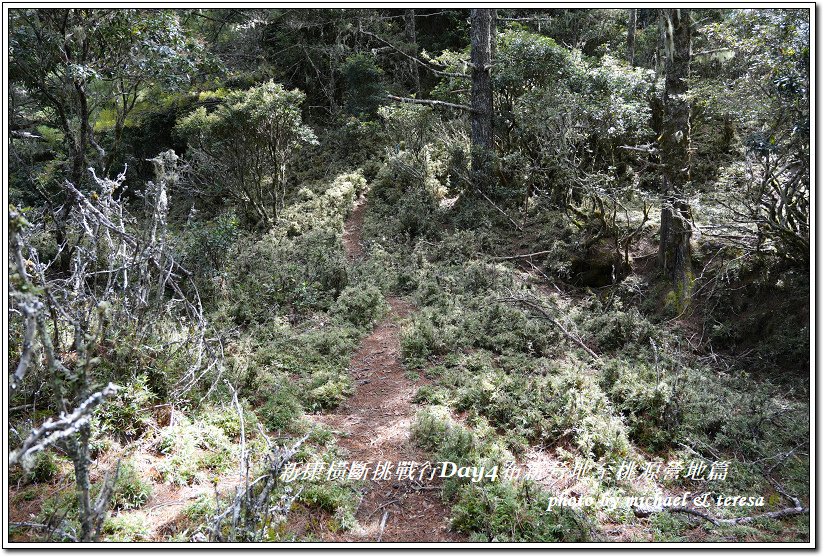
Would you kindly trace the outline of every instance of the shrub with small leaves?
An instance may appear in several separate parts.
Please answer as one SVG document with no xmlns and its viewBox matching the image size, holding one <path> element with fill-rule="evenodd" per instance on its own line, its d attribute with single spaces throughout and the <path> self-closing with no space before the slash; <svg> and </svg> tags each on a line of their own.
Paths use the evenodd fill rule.
<svg viewBox="0 0 824 557">
<path fill-rule="evenodd" d="M 107 518 L 103 524 L 102 533 L 103 534 L 102 541 L 109 542 L 120 542 L 122 543 L 150 541 L 152 526 L 147 517 L 141 514 L 135 513 L 120 514 Z"/>
<path fill-rule="evenodd" d="M 154 399 L 154 395 L 148 387 L 148 379 L 146 374 L 141 374 L 118 390 L 116 397 L 99 407 L 95 414 L 100 433 L 109 434 L 126 441 L 137 439 L 147 430 L 152 422 L 152 415 L 149 407 Z"/>
<path fill-rule="evenodd" d="M 55 478 L 59 471 L 59 467 L 55 455 L 50 451 L 44 450 L 38 452 L 34 457 L 34 461 L 32 467 L 25 475 L 27 482 L 36 483 L 48 482 Z"/>
<path fill-rule="evenodd" d="M 270 430 L 280 430 L 287 429 L 295 420 L 301 416 L 303 412 L 303 408 L 296 390 L 287 385 L 280 385 L 272 396 L 268 398 L 260 410 L 263 424 Z"/>
<path fill-rule="evenodd" d="M 566 509 L 547 511 L 549 495 L 530 482 L 515 484 L 507 482 L 491 482 L 482 484 L 466 484 L 459 489 L 457 499 L 452 511 L 451 527 L 460 532 L 483 535 L 485 541 L 500 542 L 582 542 L 588 539 L 587 530 L 583 528 L 570 510 Z"/>
<path fill-rule="evenodd" d="M 310 407 L 316 409 L 326 409 L 335 408 L 353 392 L 351 377 L 345 373 L 337 373 L 329 371 L 315 374 L 308 386 L 309 390 L 306 396 L 307 402 Z"/>
<path fill-rule="evenodd" d="M 131 460 L 121 462 L 110 503 L 113 509 L 128 510 L 141 507 L 148 501 L 152 493 L 152 488 L 151 484 L 145 481 L 140 472 Z"/>
<path fill-rule="evenodd" d="M 373 324 L 387 312 L 388 306 L 380 289 L 373 284 L 348 286 L 344 289 L 331 309 L 332 315 L 357 327 L 365 328 Z"/>
</svg>

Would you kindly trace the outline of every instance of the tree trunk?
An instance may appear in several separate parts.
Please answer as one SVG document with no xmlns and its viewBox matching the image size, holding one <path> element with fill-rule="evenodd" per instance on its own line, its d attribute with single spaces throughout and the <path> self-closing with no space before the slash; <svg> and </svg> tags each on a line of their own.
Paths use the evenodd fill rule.
<svg viewBox="0 0 824 557">
<path fill-rule="evenodd" d="M 417 41 L 416 32 L 415 9 L 407 9 L 404 16 L 406 40 L 409 44 L 414 46 L 413 55 L 417 54 Z M 420 97 L 421 89 L 418 64 L 415 60 L 409 60 L 409 66 L 412 82 L 416 95 Z"/>
<path fill-rule="evenodd" d="M 661 9 L 660 15 L 665 33 L 665 67 L 664 112 L 663 131 L 660 138 L 660 147 L 662 171 L 662 200 L 659 257 L 659 262 L 665 276 L 672 283 L 675 307 L 679 312 L 688 305 L 693 278 L 691 264 L 690 242 L 691 234 L 691 217 L 690 208 L 685 198 L 685 189 L 690 181 L 690 116 L 691 108 L 688 96 L 688 80 L 690 73 L 691 41 L 690 13 L 687 9 Z"/>
<path fill-rule="evenodd" d="M 627 58 L 631 67 L 635 66 L 634 58 L 635 54 L 635 38 L 637 23 L 637 8 L 628 8 L 627 49 Z"/>
<path fill-rule="evenodd" d="M 471 140 L 473 185 L 482 191 L 487 189 L 491 182 L 491 173 L 493 142 L 493 101 L 491 75 L 492 57 L 494 36 L 493 19 L 493 9 L 471 9 L 471 52 L 472 74 L 471 103 L 472 112 L 471 125 Z"/>
<path fill-rule="evenodd" d="M 87 150 L 89 146 L 91 133 L 90 118 L 90 109 L 84 79 L 68 77 L 71 73 L 67 71 L 65 79 L 70 80 L 76 96 L 76 106 L 73 110 L 80 121 L 76 131 L 78 135 L 74 137 L 74 128 L 66 117 L 61 118 L 64 124 L 64 133 L 69 145 L 68 153 L 71 159 L 70 178 L 74 186 L 82 191 L 87 168 Z M 70 23 L 75 20 L 75 25 L 81 25 L 85 15 L 71 8 L 64 17 L 63 35 L 64 39 L 63 50 L 66 56 L 66 71 L 75 64 L 81 68 L 86 62 L 89 45 L 88 38 L 84 38 L 75 50 L 69 38 L 77 31 Z M 67 272 L 76 246 L 71 244 L 66 236 L 66 228 L 75 204 L 75 200 L 69 195 L 60 211 L 54 218 L 57 244 L 65 247 L 58 256 L 57 267 L 63 272 Z M 47 92 L 44 85 L 43 90 Z"/>
<path fill-rule="evenodd" d="M 665 23 L 664 25 L 665 18 L 661 10 L 659 11 L 658 24 L 658 29 L 655 54 L 655 74 L 656 78 L 660 78 L 664 74 L 666 54 L 665 55 L 666 32 Z"/>
</svg>

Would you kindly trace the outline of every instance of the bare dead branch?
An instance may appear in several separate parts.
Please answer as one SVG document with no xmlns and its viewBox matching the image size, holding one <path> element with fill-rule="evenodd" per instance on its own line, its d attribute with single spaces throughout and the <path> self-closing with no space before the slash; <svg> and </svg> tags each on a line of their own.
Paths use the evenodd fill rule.
<svg viewBox="0 0 824 557">
<path fill-rule="evenodd" d="M 557 327 L 562 333 L 566 337 L 580 347 L 594 360 L 600 360 L 600 356 L 582 342 L 583 341 L 564 327 L 560 322 L 549 314 L 543 306 L 531 300 L 514 296 L 495 300 L 501 302 L 507 302 L 524 305 L 538 313 L 537 317 L 547 320 Z"/>
<path fill-rule="evenodd" d="M 300 490 L 294 493 L 289 492 L 285 494 L 276 502 L 271 501 L 273 491 L 280 483 L 280 475 L 286 463 L 290 461 L 308 437 L 307 435 L 295 442 L 291 447 L 281 448 L 274 446 L 261 430 L 271 451 L 266 457 L 265 472 L 253 481 L 250 481 L 247 474 L 244 483 L 239 486 L 232 501 L 221 513 L 218 508 L 209 530 L 209 540 L 230 542 L 241 541 L 260 541 L 265 530 L 276 516 L 286 517 L 294 501 L 300 495 Z M 223 522 L 231 515 L 232 519 L 227 532 L 224 532 Z"/>
<path fill-rule="evenodd" d="M 510 256 L 496 257 L 492 259 L 503 261 L 507 260 L 522 259 L 526 259 L 537 256 L 544 255 L 551 253 L 551 251 L 541 251 L 537 252 Z"/>
<path fill-rule="evenodd" d="M 29 466 L 33 455 L 59 440 L 75 434 L 80 426 L 88 422 L 95 407 L 105 399 L 112 396 L 119 388 L 110 382 L 104 389 L 93 394 L 75 409 L 72 413 L 67 415 L 63 414 L 57 419 L 50 418 L 39 427 L 34 429 L 24 441 L 21 446 L 10 454 L 9 461 L 10 465 L 21 464 L 25 468 Z"/>
<path fill-rule="evenodd" d="M 361 28 L 360 32 L 377 40 L 393 50 L 419 65 L 440 76 L 467 79 L 471 77 L 466 74 L 460 73 L 442 71 L 435 68 L 430 64 L 420 59 L 405 52 L 401 49 L 376 34 L 365 30 Z"/>
<path fill-rule="evenodd" d="M 47 532 L 49 535 L 53 534 L 57 534 L 75 543 L 79 541 L 75 534 L 70 533 L 63 529 L 46 524 L 27 522 L 10 522 L 9 527 L 19 527 L 30 528 Z"/>
<path fill-rule="evenodd" d="M 695 516 L 707 521 L 715 525 L 722 525 L 745 524 L 761 519 L 780 519 L 805 513 L 809 510 L 799 505 L 800 506 L 786 508 L 778 511 L 769 512 L 758 515 L 721 519 L 688 507 L 667 507 L 663 509 L 673 512 L 679 512 Z"/>
<path fill-rule="evenodd" d="M 419 104 L 440 107 L 444 107 L 457 109 L 471 112 L 472 110 L 470 106 L 459 104 L 451 103 L 443 101 L 435 100 L 417 99 L 405 97 L 400 97 L 392 95 L 387 95 L 387 98 L 397 102 L 413 104 Z"/>
</svg>

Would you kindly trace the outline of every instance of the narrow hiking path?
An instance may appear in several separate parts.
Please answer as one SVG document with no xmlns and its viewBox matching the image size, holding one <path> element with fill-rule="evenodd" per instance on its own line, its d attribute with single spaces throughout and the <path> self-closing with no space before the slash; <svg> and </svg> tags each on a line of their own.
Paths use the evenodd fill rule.
<svg viewBox="0 0 824 557">
<path fill-rule="evenodd" d="M 360 527 L 348 532 L 315 531 L 324 541 L 403 542 L 429 542 L 465 541 L 464 537 L 449 530 L 450 508 L 441 501 L 439 485 L 428 481 L 428 476 L 419 482 L 417 472 L 412 479 L 399 480 L 396 468 L 400 462 L 424 463 L 430 459 L 410 440 L 410 427 L 416 411 L 411 399 L 426 379 L 410 380 L 400 360 L 400 321 L 414 310 L 408 301 L 395 297 L 389 297 L 390 312 L 361 343 L 349 366 L 355 389 L 354 394 L 333 412 L 313 416 L 314 421 L 333 430 L 349 464 L 355 461 L 368 463 L 370 472 L 356 516 Z M 347 257 L 354 261 L 364 257 L 361 237 L 366 201 L 361 196 L 346 222 L 343 237 Z M 387 462 L 393 465 L 387 479 L 372 480 L 375 466 Z"/>
<path fill-rule="evenodd" d="M 362 232 L 364 221 L 366 205 L 366 199 L 362 194 L 354 203 L 352 211 L 344 224 L 344 229 L 342 239 L 347 258 L 350 260 L 357 260 L 363 257 Z"/>
</svg>

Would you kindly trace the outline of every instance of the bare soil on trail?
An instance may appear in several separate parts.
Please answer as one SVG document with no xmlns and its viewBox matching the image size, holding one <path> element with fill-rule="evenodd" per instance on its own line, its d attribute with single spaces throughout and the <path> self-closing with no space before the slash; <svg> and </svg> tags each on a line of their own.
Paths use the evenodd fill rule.
<svg viewBox="0 0 824 557">
<path fill-rule="evenodd" d="M 351 260 L 359 259 L 363 257 L 363 247 L 361 243 L 362 237 L 362 233 L 366 204 L 365 197 L 361 196 L 355 201 L 353 209 L 348 218 L 345 224 L 343 234 L 343 243 L 347 257 Z"/>
<path fill-rule="evenodd" d="M 390 312 L 362 342 L 352 359 L 349 368 L 355 387 L 354 395 L 332 412 L 312 416 L 313 420 L 333 430 L 338 437 L 338 446 L 343 448 L 346 462 L 359 461 L 369 463 L 369 474 L 356 515 L 360 527 L 348 532 L 333 532 L 323 527 L 322 521 L 305 516 L 301 519 L 294 515 L 305 533 L 311 533 L 325 541 L 372 542 L 449 542 L 466 541 L 465 537 L 449 530 L 450 508 L 441 501 L 439 484 L 428 480 L 428 472 L 421 482 L 419 472 L 411 479 L 398 480 L 396 469 L 399 462 L 409 461 L 421 464 L 430 460 L 410 439 L 410 428 L 416 409 L 411 399 L 426 379 L 410 380 L 400 360 L 399 323 L 414 310 L 409 302 L 399 298 L 389 298 Z M 346 223 L 343 241 L 348 257 L 352 260 L 362 258 L 361 231 L 366 203 L 360 198 Z M 390 462 L 392 474 L 388 479 L 371 480 L 376 464 Z"/>
<path fill-rule="evenodd" d="M 338 436 L 338 446 L 344 449 L 346 462 L 361 461 L 369 464 L 368 481 L 356 515 L 360 527 L 350 532 L 335 533 L 319 531 L 313 532 L 326 541 L 440 542 L 463 541 L 463 537 L 449 530 L 449 507 L 441 501 L 439 485 L 428 481 L 428 474 L 421 482 L 416 472 L 413 480 L 397 480 L 397 463 L 405 461 L 424 463 L 429 459 L 410 441 L 410 426 L 416 411 L 411 399 L 424 380 L 413 381 L 407 378 L 399 357 L 399 321 L 413 310 L 407 301 L 390 297 L 391 312 L 362 343 L 353 357 L 349 369 L 355 384 L 355 394 L 332 413 L 313 416 L 315 421 L 332 429 Z M 371 480 L 376 464 L 386 462 L 392 465 L 392 477 L 382 480 Z"/>
</svg>

